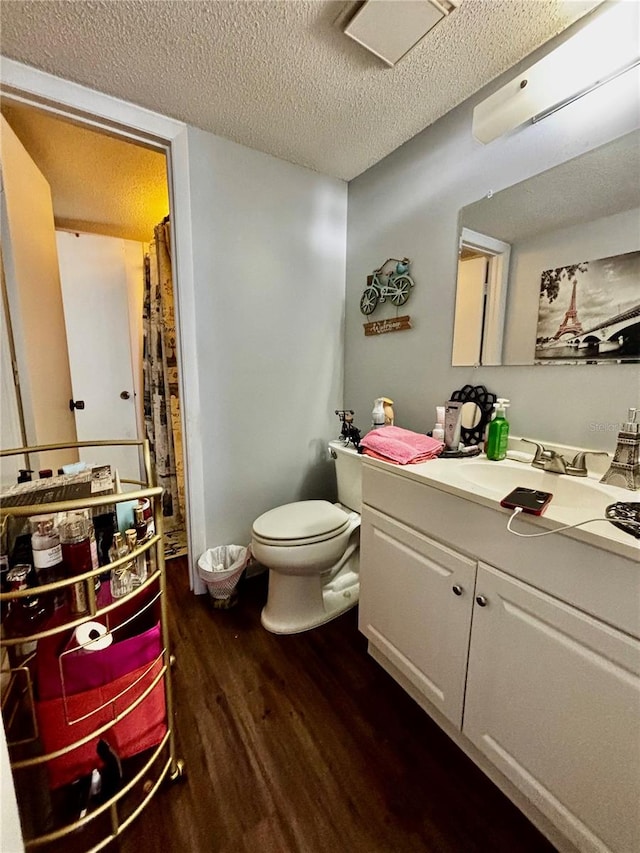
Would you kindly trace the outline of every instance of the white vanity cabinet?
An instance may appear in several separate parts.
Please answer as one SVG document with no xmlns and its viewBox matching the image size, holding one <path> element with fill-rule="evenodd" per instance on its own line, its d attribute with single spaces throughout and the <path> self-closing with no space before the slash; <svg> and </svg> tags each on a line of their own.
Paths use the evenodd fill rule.
<svg viewBox="0 0 640 853">
<path fill-rule="evenodd" d="M 640 850 L 640 642 L 545 594 L 489 566 L 480 563 L 478 570 L 462 732 L 581 850 L 623 853 Z"/>
<path fill-rule="evenodd" d="M 360 629 L 368 637 L 370 653 L 562 850 L 595 853 L 632 853 L 640 848 L 640 560 L 625 558 L 559 535 L 527 540 L 517 539 L 506 531 L 507 514 L 436 488 L 402 472 L 366 462 L 363 467 L 363 505 L 361 539 Z M 522 519 L 520 529 L 534 532 L 541 529 Z"/>
<path fill-rule="evenodd" d="M 473 561 L 374 510 L 364 508 L 361 531 L 361 550 L 365 557 L 361 565 L 361 589 L 359 609 L 359 628 L 371 642 L 384 653 L 413 685 L 457 727 L 461 726 L 476 565 Z"/>
</svg>

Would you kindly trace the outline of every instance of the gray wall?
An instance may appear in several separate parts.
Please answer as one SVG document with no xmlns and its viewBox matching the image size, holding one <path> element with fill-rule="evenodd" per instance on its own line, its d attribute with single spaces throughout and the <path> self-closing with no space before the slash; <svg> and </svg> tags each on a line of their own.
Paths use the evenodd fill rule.
<svg viewBox="0 0 640 853">
<path fill-rule="evenodd" d="M 349 184 L 345 365 L 345 406 L 356 409 L 356 424 L 368 430 L 373 398 L 385 395 L 395 400 L 396 424 L 424 432 L 434 426 L 435 406 L 443 403 L 454 390 L 466 384 L 483 384 L 490 390 L 511 400 L 510 418 L 512 434 L 611 451 L 615 446 L 615 427 L 626 414 L 627 406 L 640 405 L 640 368 L 636 365 L 450 367 L 457 259 L 458 211 L 465 205 L 540 172 L 632 130 L 640 124 L 638 101 L 627 81 L 618 82 L 622 95 L 619 101 L 611 83 L 541 122 L 484 146 L 472 138 L 472 107 L 506 81 L 519 69 L 513 69 Z M 412 330 L 365 338 L 359 304 L 367 275 L 387 258 L 407 255 L 412 261 L 411 272 L 416 284 L 410 300 L 399 313 L 412 315 Z M 396 315 L 391 305 L 383 305 L 370 319 Z M 543 51 L 538 51 L 526 64 L 541 58 Z"/>
<path fill-rule="evenodd" d="M 340 431 L 334 412 L 342 403 L 347 186 L 344 182 L 323 176 L 190 127 L 189 144 L 198 364 L 186 368 L 198 370 L 204 472 L 207 545 L 249 543 L 252 522 L 260 513 L 280 503 L 333 494 L 335 480 L 325 444 Z"/>
</svg>

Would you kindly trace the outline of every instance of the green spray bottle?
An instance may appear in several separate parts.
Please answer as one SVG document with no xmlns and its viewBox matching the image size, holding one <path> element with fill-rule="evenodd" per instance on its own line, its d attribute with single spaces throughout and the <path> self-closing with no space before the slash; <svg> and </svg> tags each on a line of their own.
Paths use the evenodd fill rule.
<svg viewBox="0 0 640 853">
<path fill-rule="evenodd" d="M 494 405 L 496 412 L 494 419 L 489 424 L 485 454 L 489 460 L 498 461 L 506 458 L 508 444 L 509 428 L 509 424 L 506 418 L 506 410 L 510 404 L 509 400 L 504 398 L 499 398 Z"/>
</svg>

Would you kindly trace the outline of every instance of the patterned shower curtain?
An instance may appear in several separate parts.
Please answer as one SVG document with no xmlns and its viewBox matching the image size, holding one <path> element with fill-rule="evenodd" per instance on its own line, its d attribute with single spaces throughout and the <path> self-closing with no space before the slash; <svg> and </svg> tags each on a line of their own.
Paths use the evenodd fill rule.
<svg viewBox="0 0 640 853">
<path fill-rule="evenodd" d="M 163 509 L 166 530 L 170 531 L 184 524 L 184 485 L 176 343 L 175 315 L 174 310 L 169 217 L 154 228 L 154 237 L 145 260 L 145 289 L 143 303 L 143 361 L 145 429 L 155 464 L 158 484 L 164 488 Z"/>
</svg>

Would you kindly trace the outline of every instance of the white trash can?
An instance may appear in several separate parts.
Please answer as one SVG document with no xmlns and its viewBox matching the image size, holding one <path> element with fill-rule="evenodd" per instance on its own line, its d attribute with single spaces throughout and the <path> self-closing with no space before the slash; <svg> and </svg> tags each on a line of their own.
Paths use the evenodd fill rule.
<svg viewBox="0 0 640 853">
<path fill-rule="evenodd" d="M 231 607 L 237 602 L 238 596 L 237 586 L 250 559 L 250 553 L 249 548 L 236 545 L 226 545 L 211 548 L 204 552 L 198 560 L 198 572 L 213 600 L 214 606 L 222 609 Z"/>
</svg>

